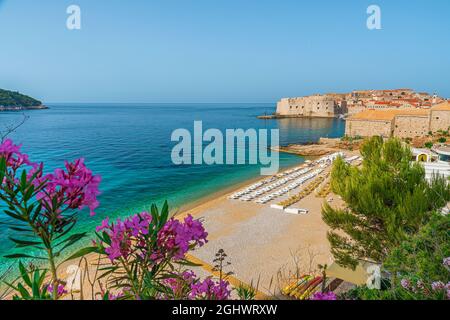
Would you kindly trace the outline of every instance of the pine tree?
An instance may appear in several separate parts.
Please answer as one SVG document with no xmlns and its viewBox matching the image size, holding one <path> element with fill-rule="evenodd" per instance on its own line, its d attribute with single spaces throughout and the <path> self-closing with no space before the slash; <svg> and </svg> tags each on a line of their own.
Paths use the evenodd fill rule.
<svg viewBox="0 0 450 320">
<path fill-rule="evenodd" d="M 411 164 L 411 150 L 397 139 L 393 138 L 385 141 L 380 137 L 373 137 L 364 142 L 361 148 L 361 153 L 364 159 L 361 168 L 349 165 L 342 159 L 337 159 L 334 163 L 331 175 L 331 185 L 333 192 L 341 196 L 346 203 L 346 209 L 336 209 L 327 204 L 323 206 L 322 215 L 323 219 L 331 228 L 327 235 L 331 246 L 331 250 L 336 262 L 343 266 L 356 268 L 359 259 L 369 259 L 379 263 L 383 262 L 391 249 L 399 245 L 408 235 L 415 234 L 421 226 L 429 220 L 432 211 L 445 205 L 450 199 L 450 188 L 444 179 L 436 177 L 429 184 L 425 179 L 425 173 L 423 167 L 417 163 Z"/>
</svg>

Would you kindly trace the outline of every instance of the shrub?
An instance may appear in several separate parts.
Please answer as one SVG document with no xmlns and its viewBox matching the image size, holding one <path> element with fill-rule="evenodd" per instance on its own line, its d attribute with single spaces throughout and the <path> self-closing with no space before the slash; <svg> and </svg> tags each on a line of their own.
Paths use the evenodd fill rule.
<svg viewBox="0 0 450 320">
<path fill-rule="evenodd" d="M 435 213 L 432 218 L 417 234 L 410 237 L 404 241 L 390 253 L 385 262 L 384 266 L 390 273 L 399 275 L 399 277 L 412 277 L 421 279 L 427 282 L 443 281 L 446 283 L 450 281 L 450 274 L 447 266 L 444 262 L 446 258 L 450 256 L 450 215 L 443 216 L 439 214 Z"/>
<path fill-rule="evenodd" d="M 423 167 L 419 164 L 410 165 L 411 153 L 408 147 L 403 147 L 400 141 L 396 139 L 390 139 L 385 142 L 379 136 L 368 140 L 362 145 L 361 152 L 364 159 L 361 168 L 354 167 L 339 158 L 334 162 L 331 174 L 331 183 L 332 189 L 336 194 L 340 195 L 347 205 L 347 209 L 335 209 L 326 203 L 321 211 L 324 222 L 330 226 L 331 230 L 328 234 L 332 254 L 339 264 L 355 268 L 359 259 L 370 259 L 376 262 L 382 263 L 392 249 L 396 248 L 410 235 L 415 233 L 430 219 L 432 211 L 442 207 L 450 198 L 450 187 L 442 178 L 435 178 L 430 185 L 426 180 Z"/>
<path fill-rule="evenodd" d="M 345 293 L 339 298 L 346 299 L 379 300 L 439 300 L 450 299 L 450 235 L 448 231 L 450 227 L 450 216 L 445 216 L 435 213 L 432 218 L 416 235 L 412 235 L 402 242 L 400 246 L 392 250 L 383 264 L 383 268 L 386 274 L 390 274 L 392 279 L 384 279 L 382 289 L 370 289 L 365 286 L 360 286 Z"/>
<path fill-rule="evenodd" d="M 212 279 L 199 280 L 192 271 L 180 268 L 184 266 L 196 266 L 186 259 L 187 252 L 206 243 L 207 234 L 201 222 L 194 219 L 189 215 L 181 221 L 169 217 L 168 206 L 166 202 L 160 212 L 155 205 L 152 205 L 150 213 L 144 212 L 135 215 L 124 220 L 118 219 L 113 223 L 106 218 L 96 230 L 97 239 L 90 251 L 94 251 L 110 260 L 111 265 L 103 268 L 105 272 L 103 276 L 108 275 L 108 283 L 110 289 L 120 292 L 121 296 L 127 299 L 155 299 L 159 298 L 172 299 L 195 299 L 199 298 L 216 299 L 224 299 L 229 297 L 228 283 L 222 279 L 215 283 Z"/>
<path fill-rule="evenodd" d="M 0 146 L 0 199 L 4 204 L 6 208 L 3 212 L 11 218 L 4 223 L 18 236 L 10 237 L 20 251 L 5 257 L 14 259 L 21 258 L 32 258 L 46 261 L 50 267 L 52 294 L 55 300 L 58 296 L 58 287 L 61 283 L 58 278 L 56 258 L 62 255 L 64 251 L 68 249 L 85 237 L 86 233 L 70 233 L 77 221 L 77 214 L 82 208 L 89 207 L 91 215 L 99 204 L 97 200 L 100 177 L 93 174 L 84 164 L 83 159 L 65 163 L 65 169 L 56 169 L 54 173 L 43 175 L 44 165 L 31 162 L 28 156 L 20 152 L 20 146 L 14 144 L 11 140 L 7 139 Z M 29 250 L 25 251 L 22 249 L 34 249 L 42 254 L 34 254 Z"/>
</svg>

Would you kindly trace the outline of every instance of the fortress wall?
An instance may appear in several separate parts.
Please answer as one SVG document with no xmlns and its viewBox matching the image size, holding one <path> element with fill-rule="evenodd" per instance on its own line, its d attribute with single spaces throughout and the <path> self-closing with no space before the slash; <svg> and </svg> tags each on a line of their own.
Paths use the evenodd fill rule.
<svg viewBox="0 0 450 320">
<path fill-rule="evenodd" d="M 280 100 L 277 104 L 277 109 L 276 113 L 279 115 L 288 116 L 321 117 L 335 117 L 335 100 L 329 97 L 316 95 L 316 96 L 303 97 L 295 98 L 285 98 Z"/>
<path fill-rule="evenodd" d="M 432 110 L 431 112 L 430 127 L 429 131 L 435 132 L 439 130 L 447 130 L 450 126 L 450 111 L 446 110 Z"/>
<path fill-rule="evenodd" d="M 371 120 L 351 119 L 347 119 L 346 122 L 345 135 L 354 137 L 355 136 L 368 137 L 376 135 L 380 135 L 384 137 L 390 137 L 392 132 L 392 122 L 389 120 Z"/>
<path fill-rule="evenodd" d="M 349 116 L 359 113 L 367 109 L 365 106 L 352 106 L 347 108 L 347 112 Z"/>
<path fill-rule="evenodd" d="M 421 116 L 397 115 L 394 120 L 394 136 L 402 138 L 411 137 L 419 137 L 427 135 L 429 128 L 429 116 Z"/>
<path fill-rule="evenodd" d="M 290 104 L 289 100 L 292 100 L 288 98 L 284 98 L 277 102 L 277 105 L 276 114 L 283 115 L 291 114 L 290 113 L 290 107 L 289 109 Z"/>
</svg>

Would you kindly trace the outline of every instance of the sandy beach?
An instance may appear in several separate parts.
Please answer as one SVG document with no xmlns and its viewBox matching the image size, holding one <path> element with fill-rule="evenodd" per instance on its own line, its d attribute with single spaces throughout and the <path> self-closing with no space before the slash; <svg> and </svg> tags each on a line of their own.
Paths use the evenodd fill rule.
<svg viewBox="0 0 450 320">
<path fill-rule="evenodd" d="M 313 192 L 295 204 L 295 207 L 309 210 L 308 214 L 288 214 L 281 210 L 271 208 L 269 204 L 279 202 L 289 197 L 289 195 L 282 196 L 276 200 L 265 204 L 228 199 L 233 192 L 229 192 L 183 212 L 180 216 L 191 214 L 197 218 L 202 219 L 209 234 L 209 242 L 204 246 L 190 254 L 211 265 L 215 253 L 220 249 L 224 249 L 232 263 L 228 270 L 233 271 L 235 277 L 247 284 L 260 282 L 259 290 L 267 294 L 273 294 L 289 275 L 304 272 L 310 272 L 316 269 L 318 263 L 328 263 L 332 262 L 329 244 L 326 237 L 328 227 L 321 219 L 321 209 L 324 201 L 329 200 L 332 205 L 338 206 L 342 205 L 342 201 L 331 193 L 325 198 L 319 197 Z M 307 186 L 308 182 L 296 189 L 292 190 L 291 196 Z M 322 173 L 326 177 L 332 167 L 328 165 Z M 346 156 L 359 155 L 357 151 L 350 152 L 346 151 Z"/>
</svg>

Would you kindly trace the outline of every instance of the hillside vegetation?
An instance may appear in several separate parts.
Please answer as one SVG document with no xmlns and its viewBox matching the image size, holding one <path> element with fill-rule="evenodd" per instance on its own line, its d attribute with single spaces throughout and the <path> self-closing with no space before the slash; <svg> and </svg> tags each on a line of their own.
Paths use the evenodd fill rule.
<svg viewBox="0 0 450 320">
<path fill-rule="evenodd" d="M 31 97 L 21 94 L 18 92 L 0 89 L 0 106 L 9 107 L 33 107 L 42 105 L 42 102 Z"/>
</svg>

